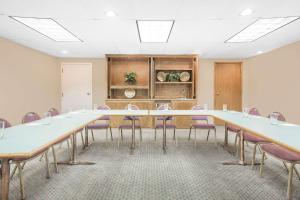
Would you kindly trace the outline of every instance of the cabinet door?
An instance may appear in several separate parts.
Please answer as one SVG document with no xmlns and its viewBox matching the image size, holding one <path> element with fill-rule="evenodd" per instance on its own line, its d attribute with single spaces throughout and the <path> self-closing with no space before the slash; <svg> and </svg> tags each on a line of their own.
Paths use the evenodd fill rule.
<svg viewBox="0 0 300 200">
<path fill-rule="evenodd" d="M 172 108 L 175 110 L 190 110 L 195 104 L 196 106 L 196 100 L 193 101 L 189 100 L 188 101 L 182 100 L 173 100 L 172 103 Z M 179 117 L 175 117 L 175 120 L 176 128 L 182 128 L 180 129 L 186 128 L 190 128 L 192 121 L 190 116 L 177 116 Z"/>
</svg>

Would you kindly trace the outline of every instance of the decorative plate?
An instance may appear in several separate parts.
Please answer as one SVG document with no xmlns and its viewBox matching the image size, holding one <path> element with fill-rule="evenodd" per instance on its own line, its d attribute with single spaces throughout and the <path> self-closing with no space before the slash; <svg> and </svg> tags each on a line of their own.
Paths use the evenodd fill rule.
<svg viewBox="0 0 300 200">
<path fill-rule="evenodd" d="M 187 72 L 182 72 L 180 75 L 180 81 L 185 82 L 190 80 L 190 74 Z"/>
<path fill-rule="evenodd" d="M 135 97 L 136 93 L 135 89 L 126 89 L 124 93 L 124 94 L 127 98 L 131 98 Z"/>
<path fill-rule="evenodd" d="M 158 72 L 157 75 L 157 80 L 161 82 L 167 81 L 166 80 L 166 73 L 162 72 Z"/>
</svg>

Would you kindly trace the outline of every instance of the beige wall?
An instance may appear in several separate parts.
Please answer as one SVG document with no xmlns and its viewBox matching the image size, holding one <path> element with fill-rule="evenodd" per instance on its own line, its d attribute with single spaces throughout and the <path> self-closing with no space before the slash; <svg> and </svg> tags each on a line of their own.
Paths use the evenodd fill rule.
<svg viewBox="0 0 300 200">
<path fill-rule="evenodd" d="M 298 42 L 275 50 L 265 54 L 248 59 L 244 62 L 245 78 L 245 82 L 244 91 L 246 91 L 245 98 L 249 107 L 253 106 L 257 107 L 264 116 L 273 111 L 280 111 L 285 115 L 288 121 L 294 122 L 300 124 L 300 94 L 299 90 L 300 82 L 300 42 Z"/>
<path fill-rule="evenodd" d="M 5 118 L 14 124 L 20 123 L 22 116 L 27 112 L 34 111 L 41 115 L 51 107 L 60 108 L 60 101 L 59 97 L 60 83 L 58 63 L 56 58 L 47 55 L 23 46 L 17 44 L 4 39 L 0 38 L 0 117 Z"/>
</svg>

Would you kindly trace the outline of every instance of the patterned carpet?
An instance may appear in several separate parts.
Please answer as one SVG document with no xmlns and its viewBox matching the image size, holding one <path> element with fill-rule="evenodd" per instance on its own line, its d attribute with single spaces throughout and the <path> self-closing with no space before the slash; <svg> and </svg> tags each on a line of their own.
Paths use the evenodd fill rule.
<svg viewBox="0 0 300 200">
<path fill-rule="evenodd" d="M 50 179 L 45 179 L 45 162 L 37 159 L 30 162 L 25 166 L 24 173 L 25 192 L 27 199 L 43 200 L 50 199 L 56 200 L 93 199 L 207 199 L 215 200 L 256 199 L 285 199 L 287 183 L 287 174 L 281 163 L 271 158 L 266 159 L 264 178 L 259 178 L 257 165 L 254 170 L 249 166 L 222 166 L 222 161 L 238 159 L 222 149 L 221 145 L 215 146 L 212 137 L 206 142 L 206 132 L 197 132 L 198 143 L 196 148 L 193 141 L 187 141 L 188 130 L 178 130 L 178 147 L 176 147 L 172 139 L 172 132 L 168 133 L 167 143 L 168 147 L 167 153 L 163 154 L 161 147 L 161 134 L 158 135 L 158 140 L 154 141 L 153 130 L 148 129 L 143 131 L 143 142 L 139 148 L 138 144 L 133 156 L 129 154 L 130 132 L 125 132 L 123 142 L 118 150 L 116 140 L 105 145 L 105 134 L 101 132 L 95 132 L 96 140 L 87 151 L 79 153 L 78 160 L 92 161 L 97 163 L 89 166 L 79 165 L 75 166 L 59 165 L 59 174 L 55 174 L 51 165 L 52 175 Z M 15 176 L 11 182 L 10 189 L 10 199 L 20 199 L 18 176 Z M 58 160 L 64 160 L 68 158 L 66 143 L 62 148 L 56 147 Z M 294 199 L 300 199 L 299 180 L 294 176 Z M 224 132 L 223 128 L 218 128 L 218 142 L 223 143 Z M 251 159 L 251 145 L 246 148 L 246 158 Z M 115 137 L 118 130 L 113 130 Z M 257 158 L 262 157 L 258 153 Z"/>
</svg>

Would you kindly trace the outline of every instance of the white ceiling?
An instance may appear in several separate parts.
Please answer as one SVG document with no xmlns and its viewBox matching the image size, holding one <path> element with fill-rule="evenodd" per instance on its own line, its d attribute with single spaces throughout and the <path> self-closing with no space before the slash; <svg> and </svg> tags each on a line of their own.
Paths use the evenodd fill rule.
<svg viewBox="0 0 300 200">
<path fill-rule="evenodd" d="M 205 58 L 233 59 L 246 58 L 257 54 L 257 50 L 265 52 L 300 40 L 300 19 L 254 42 L 249 43 L 235 44 L 224 43 L 224 41 L 260 17 L 273 17 L 300 16 L 300 0 L 173 0 L 41 0 L 0 0 L 0 37 L 6 38 L 21 44 L 57 57 L 102 57 L 106 54 L 188 54 L 193 53 Z M 62 42 L 56 42 L 9 18 L 8 16 L 40 17 L 53 18 L 85 42 L 82 43 Z M 136 19 L 156 20 L 161 19 L 175 19 L 175 23 L 168 43 L 152 44 L 140 43 L 136 26 Z M 251 8 L 255 11 L 252 15 L 243 17 L 238 14 L 246 8 Z M 118 15 L 114 18 L 109 18 L 104 13 L 109 10 L 113 10 Z M 62 54 L 61 50 L 67 50 L 69 54 Z"/>
</svg>

